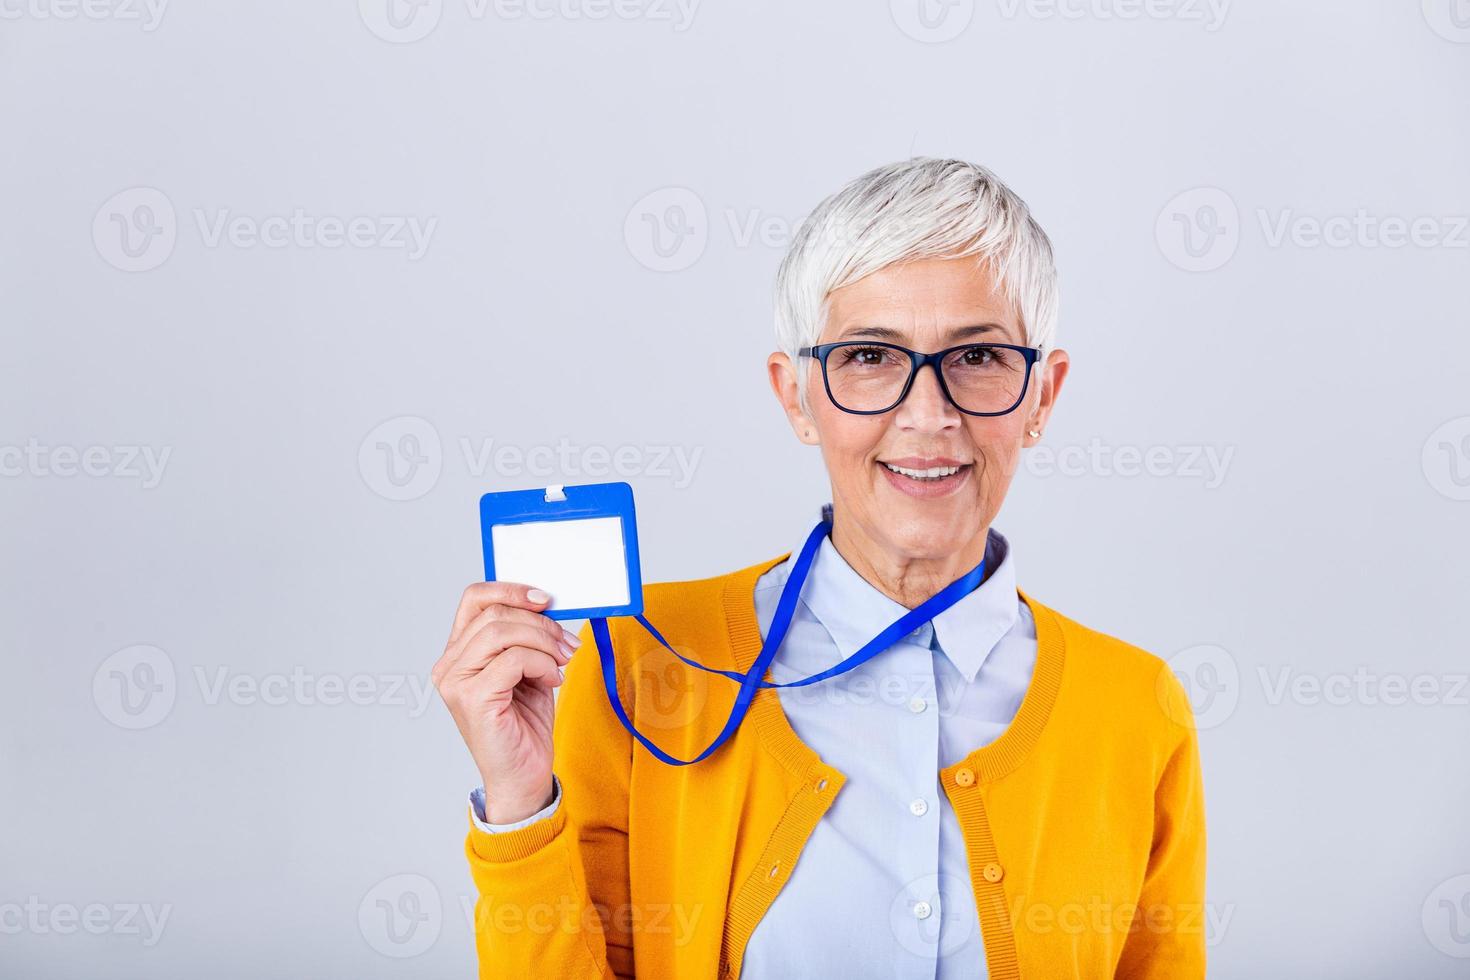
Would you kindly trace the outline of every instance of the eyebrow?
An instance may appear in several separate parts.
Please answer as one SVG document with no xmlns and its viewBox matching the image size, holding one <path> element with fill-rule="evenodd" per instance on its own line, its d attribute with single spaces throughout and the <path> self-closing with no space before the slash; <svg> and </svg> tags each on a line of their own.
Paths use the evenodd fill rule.
<svg viewBox="0 0 1470 980">
<path fill-rule="evenodd" d="M 879 326 L 864 326 L 852 327 L 839 335 L 839 339 L 867 338 L 898 343 L 904 339 L 904 333 L 894 328 Z M 950 341 L 959 341 L 988 332 L 1003 332 L 1003 326 L 993 323 L 983 323 L 953 328 L 947 332 Z"/>
</svg>

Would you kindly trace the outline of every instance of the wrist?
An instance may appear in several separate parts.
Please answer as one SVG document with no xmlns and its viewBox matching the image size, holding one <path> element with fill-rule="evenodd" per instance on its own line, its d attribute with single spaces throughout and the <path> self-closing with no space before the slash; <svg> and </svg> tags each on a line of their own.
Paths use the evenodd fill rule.
<svg viewBox="0 0 1470 980">
<path fill-rule="evenodd" d="M 514 823 L 528 818 L 550 805 L 555 797 L 555 788 L 553 783 L 548 781 L 545 791 L 539 795 L 525 796 L 515 796 L 499 794 L 492 796 L 486 783 L 485 800 L 485 819 L 488 824 L 505 824 Z"/>
</svg>

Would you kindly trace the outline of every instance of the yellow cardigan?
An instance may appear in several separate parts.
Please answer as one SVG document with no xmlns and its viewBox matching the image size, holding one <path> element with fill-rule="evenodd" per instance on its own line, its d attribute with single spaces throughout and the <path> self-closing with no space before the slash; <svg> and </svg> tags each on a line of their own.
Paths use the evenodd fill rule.
<svg viewBox="0 0 1470 980">
<path fill-rule="evenodd" d="M 505 834 L 486 834 L 471 825 L 466 849 L 478 893 L 475 929 L 482 978 L 737 978 L 748 939 L 790 873 L 816 823 L 842 790 L 846 778 L 797 738 L 773 689 L 760 689 L 740 730 L 713 755 L 695 766 L 667 767 L 634 743 L 607 706 L 596 649 L 586 628 L 557 700 L 554 760 L 564 799 L 553 817 Z M 1016 717 L 1002 736 L 937 773 L 963 830 L 990 978 L 1195 978 L 1204 976 L 1204 803 L 1196 741 L 1188 699 L 1161 659 L 1082 626 L 1019 592 L 1035 618 L 1038 646 L 1034 675 Z M 734 702 L 735 682 L 681 665 L 632 620 L 610 621 L 625 708 L 640 730 L 677 758 L 692 758 L 714 738 Z M 755 581 L 787 554 L 726 576 L 646 587 L 647 616 L 678 651 L 712 667 L 748 671 L 762 645 L 753 600 Z M 832 897 L 831 916 L 843 915 L 841 895 Z"/>
</svg>

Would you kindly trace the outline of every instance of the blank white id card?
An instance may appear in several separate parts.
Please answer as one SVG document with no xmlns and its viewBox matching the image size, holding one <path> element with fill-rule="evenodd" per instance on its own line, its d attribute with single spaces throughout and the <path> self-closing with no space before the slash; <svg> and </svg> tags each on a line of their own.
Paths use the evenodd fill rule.
<svg viewBox="0 0 1470 980">
<path fill-rule="evenodd" d="M 642 589 L 632 488 L 626 482 L 561 486 L 483 494 L 480 501 L 481 523 L 486 580 L 516 582 L 542 589 L 553 597 L 545 615 L 556 620 L 632 615 L 643 612 Z"/>
</svg>

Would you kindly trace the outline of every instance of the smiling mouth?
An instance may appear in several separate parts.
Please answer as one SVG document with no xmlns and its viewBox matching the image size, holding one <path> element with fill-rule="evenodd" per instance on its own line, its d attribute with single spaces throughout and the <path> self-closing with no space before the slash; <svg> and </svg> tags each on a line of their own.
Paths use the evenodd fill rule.
<svg viewBox="0 0 1470 980">
<path fill-rule="evenodd" d="M 954 475 L 971 464 L 950 465 L 921 468 L 906 467 L 880 461 L 881 465 L 892 472 L 910 479 L 922 481 L 938 481 Z"/>
<path fill-rule="evenodd" d="M 884 480 L 891 488 L 908 497 L 924 500 L 944 498 L 957 493 L 970 482 L 974 462 L 962 462 L 949 458 L 905 457 L 901 462 L 879 461 Z"/>
</svg>

